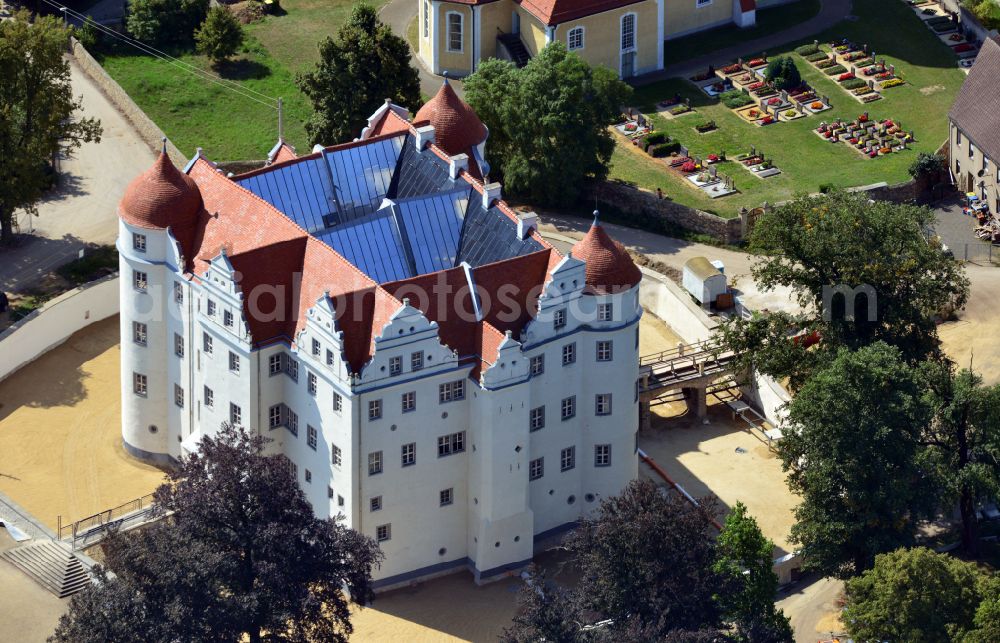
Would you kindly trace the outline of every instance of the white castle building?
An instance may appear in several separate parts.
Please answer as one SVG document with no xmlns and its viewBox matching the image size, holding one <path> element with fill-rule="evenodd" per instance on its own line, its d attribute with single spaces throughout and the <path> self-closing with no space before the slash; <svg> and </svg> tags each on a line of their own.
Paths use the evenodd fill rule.
<svg viewBox="0 0 1000 643">
<path fill-rule="evenodd" d="M 181 172 L 163 155 L 129 186 L 120 204 L 122 428 L 124 445 L 136 458 L 173 462 L 229 421 L 271 438 L 270 450 L 287 456 L 306 495 L 320 517 L 343 515 L 347 525 L 376 539 L 386 556 L 375 583 L 381 589 L 452 570 L 468 569 L 482 582 L 528 563 L 537 542 L 565 530 L 637 476 L 639 271 L 624 250 L 598 224 L 564 257 L 537 233 L 534 215 L 514 213 L 500 197 L 500 185 L 483 181 L 486 128 L 447 85 L 409 121 L 407 111 L 388 102 L 373 115 L 359 140 L 300 156 L 279 142 L 266 168 L 228 178 L 199 153 Z"/>
</svg>

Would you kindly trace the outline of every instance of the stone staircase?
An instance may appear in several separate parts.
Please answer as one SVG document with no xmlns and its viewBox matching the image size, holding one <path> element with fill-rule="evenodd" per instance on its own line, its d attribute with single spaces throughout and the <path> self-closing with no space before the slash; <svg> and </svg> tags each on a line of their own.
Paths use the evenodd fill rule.
<svg viewBox="0 0 1000 643">
<path fill-rule="evenodd" d="M 497 36 L 498 40 L 506 49 L 512 60 L 519 68 L 525 66 L 530 59 L 530 55 L 525 46 L 520 38 L 519 34 L 504 33 Z"/>
<path fill-rule="evenodd" d="M 66 546 L 49 539 L 41 539 L 1 552 L 0 556 L 34 579 L 51 592 L 60 598 L 66 597 L 85 589 L 91 582 L 90 573 L 77 557 Z"/>
</svg>

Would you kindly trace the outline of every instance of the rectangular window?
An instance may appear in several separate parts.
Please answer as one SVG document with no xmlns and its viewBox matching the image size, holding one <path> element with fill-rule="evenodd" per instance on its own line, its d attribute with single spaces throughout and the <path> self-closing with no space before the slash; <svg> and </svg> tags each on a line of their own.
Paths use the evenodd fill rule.
<svg viewBox="0 0 1000 643">
<path fill-rule="evenodd" d="M 333 499 L 335 494 L 334 495 L 334 491 L 332 487 L 328 486 L 328 499 Z"/>
<path fill-rule="evenodd" d="M 974 146 L 970 141 L 969 146 L 969 151 L 968 155 L 970 159 L 973 159 L 975 154 L 975 148 Z"/>
<path fill-rule="evenodd" d="M 402 412 L 409 412 L 415 410 L 415 392 L 408 392 L 402 394 Z"/>
<path fill-rule="evenodd" d="M 447 17 L 448 44 L 447 48 L 449 52 L 463 52 L 463 16 L 456 12 L 448 12 Z"/>
<path fill-rule="evenodd" d="M 183 358 L 184 356 L 184 338 L 179 334 L 174 333 L 174 351 L 176 356 Z"/>
<path fill-rule="evenodd" d="M 604 394 L 597 394 L 595 397 L 595 414 L 601 416 L 610 415 L 612 411 L 612 397 L 610 393 L 606 393 Z"/>
<path fill-rule="evenodd" d="M 235 426 L 241 425 L 242 421 L 242 415 L 241 408 L 237 405 L 233 403 L 230 403 L 230 423 Z"/>
<path fill-rule="evenodd" d="M 341 448 L 335 445 L 331 445 L 331 460 L 333 465 L 338 467 L 342 465 L 342 452 Z"/>
<path fill-rule="evenodd" d="M 305 468 L 304 473 L 304 478 L 306 483 L 311 483 L 312 479 L 312 475 L 310 470 Z"/>
<path fill-rule="evenodd" d="M 423 368 L 424 360 L 424 355 L 423 351 L 417 351 L 412 353 L 411 354 L 411 370 L 414 371 L 420 370 Z"/>
<path fill-rule="evenodd" d="M 635 328 L 634 337 L 634 344 L 635 350 L 639 348 L 640 333 L 639 332 L 639 327 L 638 324 Z"/>
<path fill-rule="evenodd" d="M 294 436 L 298 436 L 298 417 L 296 413 L 286 406 L 284 406 L 284 411 L 286 415 L 286 427 Z"/>
<path fill-rule="evenodd" d="M 213 352 L 213 338 L 207 333 L 203 333 L 203 351 L 210 356 Z"/>
<path fill-rule="evenodd" d="M 610 466 L 611 462 L 611 444 L 600 444 L 595 446 L 595 467 L 603 467 Z"/>
<path fill-rule="evenodd" d="M 146 249 L 146 236 L 142 234 L 137 233 L 133 233 L 133 247 L 136 251 L 145 253 Z"/>
<path fill-rule="evenodd" d="M 203 390 L 203 397 L 204 405 L 208 408 L 214 408 L 214 393 L 212 389 L 206 386 L 205 386 Z"/>
<path fill-rule="evenodd" d="M 286 373 L 293 381 L 298 382 L 298 362 L 291 357 L 285 354 Z"/>
<path fill-rule="evenodd" d="M 464 380 L 457 380 L 457 381 L 445 383 L 439 385 L 439 403 L 444 403 L 464 399 Z"/>
<path fill-rule="evenodd" d="M 402 445 L 401 450 L 401 464 L 403 467 L 410 466 L 415 464 L 415 442 Z"/>
<path fill-rule="evenodd" d="M 148 381 L 147 380 L 147 375 L 133 372 L 133 390 L 135 394 L 145 397 L 147 394 Z"/>
<path fill-rule="evenodd" d="M 315 373 L 309 372 L 307 376 L 307 390 L 309 394 L 315 396 L 317 392 L 318 385 L 318 381 L 317 377 Z"/>
<path fill-rule="evenodd" d="M 603 362 L 612 361 L 613 355 L 613 345 L 611 340 L 604 340 L 596 342 L 596 361 Z"/>
<path fill-rule="evenodd" d="M 376 540 L 379 542 L 387 541 L 391 539 L 391 524 L 384 524 L 376 527 Z"/>
<path fill-rule="evenodd" d="M 208 298 L 207 303 L 207 316 L 214 316 L 216 312 L 216 304 L 214 300 Z"/>
<path fill-rule="evenodd" d="M 321 353 L 321 344 L 317 339 L 313 338 L 311 341 L 311 345 L 312 355 L 318 357 Z"/>
<path fill-rule="evenodd" d="M 536 431 L 545 427 L 545 405 L 539 407 L 531 409 L 529 413 L 529 425 L 530 431 Z"/>
<path fill-rule="evenodd" d="M 696 6 L 698 7 L 702 7 L 710 5 L 712 2 L 712 0 L 696 0 Z"/>
<path fill-rule="evenodd" d="M 567 471 L 573 469 L 575 466 L 575 445 L 567 448 L 562 449 L 560 455 L 560 467 L 561 471 Z"/>
<path fill-rule="evenodd" d="M 603 303 L 598 305 L 598 321 L 611 321 L 613 314 L 613 304 L 609 303 Z"/>
<path fill-rule="evenodd" d="M 439 506 L 445 506 L 453 504 L 454 500 L 453 498 L 454 494 L 453 492 L 453 488 L 450 488 L 439 491 Z"/>
<path fill-rule="evenodd" d="M 233 314 L 230 310 L 225 310 L 223 314 L 223 322 L 225 327 L 232 327 L 234 323 L 234 319 Z"/>
<path fill-rule="evenodd" d="M 380 511 L 382 508 L 382 496 L 375 496 L 370 498 L 370 511 L 373 512 Z"/>
<path fill-rule="evenodd" d="M 381 399 L 377 400 L 373 400 L 369 401 L 368 406 L 368 420 L 376 420 L 382 418 L 382 412 Z"/>
<path fill-rule="evenodd" d="M 229 354 L 229 370 L 235 374 L 238 374 L 240 371 L 240 359 L 238 355 L 230 351 Z"/>
<path fill-rule="evenodd" d="M 334 354 L 332 350 L 327 349 L 326 352 L 326 364 L 331 367 L 334 363 Z"/>
<path fill-rule="evenodd" d="M 956 145 L 960 145 L 962 141 L 962 135 L 960 130 L 957 129 L 955 130 L 956 134 Z"/>
<path fill-rule="evenodd" d="M 438 437 L 438 455 L 441 457 L 465 451 L 465 431 Z"/>
<path fill-rule="evenodd" d="M 307 445 L 313 450 L 317 450 L 317 431 L 312 425 L 307 425 Z"/>
<path fill-rule="evenodd" d="M 562 346 L 562 362 L 564 366 L 574 364 L 576 360 L 575 342 Z"/>
<path fill-rule="evenodd" d="M 369 453 L 368 458 L 368 471 L 369 475 L 376 475 L 382 473 L 382 450 Z"/>
<path fill-rule="evenodd" d="M 539 355 L 530 358 L 530 371 L 532 375 L 539 375 L 544 373 L 544 355 Z"/>
<path fill-rule="evenodd" d="M 399 356 L 395 356 L 390 358 L 389 368 L 390 376 L 400 375 L 402 371 L 402 358 Z"/>
<path fill-rule="evenodd" d="M 185 399 L 184 398 L 184 389 L 180 385 L 176 384 L 174 386 L 174 401 L 176 406 L 180 408 L 184 408 Z"/>
<path fill-rule="evenodd" d="M 560 329 L 566 326 L 566 309 L 559 309 L 554 312 L 553 321 L 553 325 L 555 329 Z"/>
<path fill-rule="evenodd" d="M 342 397 L 339 393 L 333 392 L 333 410 L 339 414 L 342 410 Z"/>
<path fill-rule="evenodd" d="M 274 429 L 282 425 L 282 417 L 281 404 L 270 406 L 268 416 L 269 420 L 268 423 L 269 429 Z"/>
<path fill-rule="evenodd" d="M 174 290 L 174 298 L 175 302 L 179 304 L 183 303 L 183 288 L 180 282 L 174 282 L 173 288 Z"/>
<path fill-rule="evenodd" d="M 423 3 L 423 37 L 428 39 L 429 35 L 430 9 L 430 3 L 425 0 Z"/>
<path fill-rule="evenodd" d="M 133 342 L 142 346 L 147 346 L 147 325 L 139 322 L 133 322 Z"/>
<path fill-rule="evenodd" d="M 569 30 L 567 39 L 568 49 L 572 51 L 582 49 L 584 46 L 584 29 L 581 27 L 577 27 Z"/>
<path fill-rule="evenodd" d="M 529 461 L 529 480 L 536 480 L 542 478 L 544 474 L 544 457 Z"/>
<path fill-rule="evenodd" d="M 339 507 L 341 507 L 345 506 L 345 501 L 343 497 L 343 496 L 338 495 L 337 498 L 337 503 Z"/>
<path fill-rule="evenodd" d="M 277 375 L 283 371 L 282 364 L 282 353 L 279 353 L 269 356 L 268 361 L 269 376 Z"/>
<path fill-rule="evenodd" d="M 148 283 L 147 273 L 140 271 L 133 271 L 133 288 L 139 291 L 146 292 Z"/>
<path fill-rule="evenodd" d="M 565 398 L 561 402 L 561 419 L 566 420 L 575 417 L 576 411 L 575 405 L 576 399 L 575 395 Z"/>
<path fill-rule="evenodd" d="M 636 29 L 636 14 L 627 14 L 621 18 L 621 50 L 624 52 L 635 50 L 636 45 L 635 33 Z"/>
</svg>

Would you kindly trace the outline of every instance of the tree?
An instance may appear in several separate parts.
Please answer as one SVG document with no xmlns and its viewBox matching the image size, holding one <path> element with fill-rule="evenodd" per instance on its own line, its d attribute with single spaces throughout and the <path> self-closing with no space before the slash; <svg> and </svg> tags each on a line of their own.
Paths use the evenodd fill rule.
<svg viewBox="0 0 1000 643">
<path fill-rule="evenodd" d="M 186 457 L 155 494 L 157 505 L 172 515 L 141 532 L 130 532 L 112 539 L 107 550 L 108 565 L 116 576 L 74 598 L 54 637 L 55 641 L 103 642 L 109 627 L 124 629 L 122 640 L 172 641 L 177 640 L 265 640 L 345 642 L 352 629 L 345 587 L 353 600 L 361 605 L 371 598 L 370 574 L 382 557 L 373 540 L 345 527 L 333 519 L 317 520 L 283 456 L 264 456 L 265 439 L 225 425 L 216 437 L 204 437 L 196 453 Z"/>
<path fill-rule="evenodd" d="M 821 365 L 828 363 L 841 347 L 856 349 L 880 340 L 899 349 L 907 361 L 916 362 L 940 353 L 935 317 L 963 307 L 970 287 L 960 264 L 943 252 L 939 242 L 928 235 L 935 221 L 933 212 L 926 208 L 879 201 L 870 202 L 863 194 L 840 192 L 801 198 L 770 210 L 759 218 L 749 237 L 750 251 L 760 256 L 751 271 L 759 287 L 766 290 L 780 286 L 790 288 L 803 313 L 795 315 L 780 313 L 759 314 L 747 321 L 737 317 L 722 325 L 723 342 L 738 352 L 740 365 L 780 378 L 788 377 L 796 389 Z M 810 349 L 807 342 L 788 341 L 790 333 L 815 333 L 823 339 Z"/>
<path fill-rule="evenodd" d="M 0 244 L 12 243 L 15 211 L 24 210 L 30 215 L 37 214 L 36 203 L 51 183 L 50 162 L 56 154 L 72 152 L 85 142 L 100 141 L 101 128 L 99 120 L 77 116 L 83 100 L 73 98 L 68 61 L 64 57 L 70 31 L 56 18 L 49 16 L 39 17 L 32 25 L 30 12 L 21 10 L 15 13 L 12 20 L 0 21 L 0 115 L 0 220 Z"/>
<path fill-rule="evenodd" d="M 490 130 L 487 156 L 492 169 L 503 177 L 505 188 L 542 204 L 564 204 L 576 201 L 586 179 L 605 179 L 614 144 L 608 128 L 620 118 L 622 105 L 628 102 L 632 91 L 611 69 L 590 66 L 577 55 L 568 51 L 563 43 L 556 41 L 548 45 L 521 70 L 508 61 L 486 60 L 465 82 L 466 99 Z"/>
<path fill-rule="evenodd" d="M 205 20 L 195 33 L 195 37 L 198 51 L 209 58 L 217 65 L 224 61 L 236 53 L 242 45 L 244 40 L 244 33 L 241 25 L 234 15 L 226 6 L 219 5 L 211 8 Z"/>
<path fill-rule="evenodd" d="M 774 544 L 763 535 L 756 521 L 741 502 L 737 502 L 727 517 L 717 541 L 717 557 L 712 569 L 724 579 L 724 586 L 727 590 L 720 593 L 719 602 L 726 620 L 736 624 L 737 632 L 743 640 L 758 643 L 765 641 L 783 642 L 792 640 L 792 631 L 787 617 L 775 607 L 774 599 L 778 586 L 778 579 L 773 570 Z M 770 629 L 769 636 L 764 635 L 764 629 Z"/>
<path fill-rule="evenodd" d="M 649 634 L 659 639 L 672 629 L 696 629 L 717 626 L 721 622 L 719 608 L 714 598 L 721 579 L 711 568 L 715 559 L 714 530 L 711 521 L 711 504 L 696 507 L 674 494 L 665 495 L 650 481 L 633 481 L 620 495 L 603 500 L 594 518 L 584 519 L 578 529 L 568 538 L 567 545 L 581 571 L 580 608 L 614 621 L 612 629 L 629 631 L 630 623 L 636 622 Z"/>
<path fill-rule="evenodd" d="M 940 155 L 924 152 L 920 152 L 917 157 L 909 167 L 908 171 L 912 178 L 916 180 L 923 180 L 927 181 L 936 179 L 939 173 L 946 169 L 946 160 Z"/>
<path fill-rule="evenodd" d="M 921 386 L 915 370 L 903 361 L 900 352 L 880 342 L 853 352 L 843 348 L 830 365 L 810 378 L 788 406 L 788 429 L 778 446 L 790 489 L 803 497 L 796 511 L 791 540 L 800 544 L 805 566 L 843 579 L 861 573 L 872 565 L 876 555 L 913 543 L 916 519 L 929 514 L 937 504 L 938 492 L 929 463 L 925 463 L 916 433 L 929 422 L 931 410 L 921 396 Z"/>
<path fill-rule="evenodd" d="M 802 84 L 801 75 L 794 61 L 791 57 L 781 56 L 771 60 L 768 64 L 765 73 L 766 79 L 772 82 L 777 90 L 787 90 L 797 88 Z"/>
<path fill-rule="evenodd" d="M 513 625 L 505 629 L 500 638 L 504 643 L 533 643 L 540 641 L 555 643 L 573 643 L 580 640 L 582 627 L 573 597 L 569 591 L 547 581 L 545 571 L 532 566 L 528 571 L 518 597 L 519 610 L 513 621 Z"/>
<path fill-rule="evenodd" d="M 929 423 L 921 438 L 937 468 L 946 500 L 957 501 L 962 519 L 962 546 L 966 554 L 976 557 L 979 553 L 978 520 L 976 514 L 977 500 L 987 495 L 995 497 L 1000 490 L 1000 461 L 996 458 L 1000 452 L 1000 385 L 984 387 L 980 376 L 967 369 L 956 372 L 951 364 L 943 362 L 930 362 L 924 365 L 922 372 L 928 402 L 933 409 L 933 421 Z"/>
<path fill-rule="evenodd" d="M 204 22 L 209 10 L 209 0 L 130 0 L 127 5 L 125 28 L 132 37 L 147 44 L 158 46 L 173 45 L 179 42 L 190 42 L 196 29 Z"/>
<path fill-rule="evenodd" d="M 983 575 L 974 565 L 922 547 L 911 549 L 902 549 L 877 556 L 873 568 L 846 583 L 846 604 L 842 619 L 849 634 L 858 640 L 921 641 L 961 641 L 963 634 L 973 628 L 975 615 L 980 601 L 979 589 L 982 585 Z"/>
<path fill-rule="evenodd" d="M 409 44 L 379 20 L 376 10 L 368 4 L 355 5 L 348 21 L 339 29 L 336 40 L 328 38 L 320 44 L 320 60 L 314 71 L 299 75 L 296 83 L 312 101 L 314 113 L 305 126 L 313 144 L 330 144 L 347 141 L 358 136 L 367 119 L 387 98 L 415 112 L 421 105 L 418 71 L 412 66 Z"/>
</svg>

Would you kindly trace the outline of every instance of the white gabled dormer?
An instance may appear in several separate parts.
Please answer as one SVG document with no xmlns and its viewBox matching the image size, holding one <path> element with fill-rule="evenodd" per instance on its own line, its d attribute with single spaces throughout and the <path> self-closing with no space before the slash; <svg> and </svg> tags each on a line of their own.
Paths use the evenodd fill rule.
<svg viewBox="0 0 1000 643">
<path fill-rule="evenodd" d="M 318 298 L 313 306 L 308 309 L 305 324 L 294 340 L 300 357 L 307 356 L 320 372 L 328 372 L 336 379 L 342 382 L 348 382 L 350 378 L 350 371 L 345 357 L 343 335 L 337 324 L 334 303 L 327 292 Z"/>
<path fill-rule="evenodd" d="M 513 338 L 512 332 L 508 330 L 498 349 L 498 354 L 495 363 L 483 372 L 481 376 L 481 382 L 484 389 L 496 388 L 527 380 L 529 367 L 529 359 L 522 353 L 522 344 Z"/>
<path fill-rule="evenodd" d="M 224 248 L 220 248 L 219 253 L 209 262 L 209 266 L 202 278 L 203 292 L 199 307 L 200 312 L 220 328 L 243 340 L 250 340 L 250 333 L 243 311 L 243 295 L 241 283 L 242 276 L 233 266 Z"/>
<path fill-rule="evenodd" d="M 532 345 L 554 337 L 572 332 L 581 324 L 580 301 L 586 281 L 585 264 L 570 254 L 563 258 L 551 272 L 551 278 L 545 286 L 538 300 L 538 311 L 534 319 L 528 323 L 521 335 L 521 341 L 526 345 Z"/>
<path fill-rule="evenodd" d="M 391 383 L 391 379 L 405 380 L 425 376 L 429 373 L 456 366 L 458 362 L 457 354 L 441 342 L 437 323 L 428 319 L 420 310 L 410 305 L 405 297 L 402 304 L 383 327 L 375 339 L 373 356 L 363 368 L 356 383 L 362 385 L 377 383 L 381 385 Z"/>
</svg>

